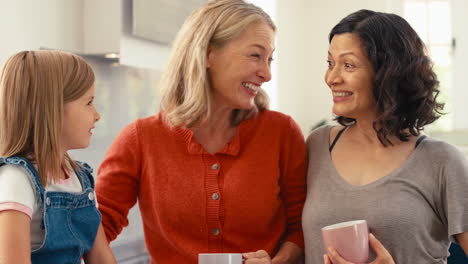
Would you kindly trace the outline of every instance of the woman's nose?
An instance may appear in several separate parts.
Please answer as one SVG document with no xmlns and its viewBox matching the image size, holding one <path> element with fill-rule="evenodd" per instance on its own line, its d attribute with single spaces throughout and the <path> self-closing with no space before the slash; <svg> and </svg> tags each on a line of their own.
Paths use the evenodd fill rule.
<svg viewBox="0 0 468 264">
<path fill-rule="evenodd" d="M 340 71 L 337 67 L 333 67 L 328 69 L 325 75 L 325 81 L 329 87 L 331 87 L 338 84 L 342 82 L 341 72 Z"/>
<path fill-rule="evenodd" d="M 271 75 L 271 70 L 270 63 L 268 62 L 264 63 L 262 63 L 262 65 L 258 71 L 257 74 L 261 79 L 262 77 L 263 82 L 267 82 L 271 80 L 272 76 Z"/>
</svg>

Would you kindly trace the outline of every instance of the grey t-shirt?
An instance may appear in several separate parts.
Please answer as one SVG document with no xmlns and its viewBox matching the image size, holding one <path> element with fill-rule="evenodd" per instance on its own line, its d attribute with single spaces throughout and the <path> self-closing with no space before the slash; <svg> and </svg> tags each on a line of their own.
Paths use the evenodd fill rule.
<svg viewBox="0 0 468 264">
<path fill-rule="evenodd" d="M 383 244 L 393 257 L 397 264 L 446 263 L 449 245 L 455 234 L 468 231 L 468 160 L 458 149 L 444 142 L 429 137 L 422 141 L 402 166 L 389 174 L 369 184 L 362 186 L 354 186 L 346 182 L 336 171 L 329 152 L 329 134 L 332 126 L 325 126 L 316 130 L 308 137 L 309 167 L 307 178 L 308 189 L 302 219 L 305 243 L 306 264 L 318 264 L 323 263 L 324 248 L 322 243 L 321 228 L 328 225 L 345 221 L 366 219 L 371 231 Z M 372 251 L 370 260 L 375 257 Z"/>
</svg>

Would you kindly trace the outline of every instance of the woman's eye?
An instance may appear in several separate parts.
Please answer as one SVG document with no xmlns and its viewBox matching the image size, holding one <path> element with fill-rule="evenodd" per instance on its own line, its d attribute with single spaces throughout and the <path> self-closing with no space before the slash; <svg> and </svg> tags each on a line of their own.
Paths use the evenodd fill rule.
<svg viewBox="0 0 468 264">
<path fill-rule="evenodd" d="M 90 101 L 86 104 L 89 106 L 91 106 L 93 103 L 93 101 Z"/>
<path fill-rule="evenodd" d="M 274 58 L 270 57 L 268 60 L 269 63 L 271 64 L 274 60 Z"/>
<path fill-rule="evenodd" d="M 354 67 L 353 65 L 349 63 L 346 63 L 344 64 L 345 68 L 350 69 Z"/>
<path fill-rule="evenodd" d="M 332 61 L 330 60 L 326 60 L 326 62 L 329 68 L 333 66 L 332 63 Z"/>
<path fill-rule="evenodd" d="M 260 54 L 251 54 L 252 57 L 260 58 Z"/>
</svg>

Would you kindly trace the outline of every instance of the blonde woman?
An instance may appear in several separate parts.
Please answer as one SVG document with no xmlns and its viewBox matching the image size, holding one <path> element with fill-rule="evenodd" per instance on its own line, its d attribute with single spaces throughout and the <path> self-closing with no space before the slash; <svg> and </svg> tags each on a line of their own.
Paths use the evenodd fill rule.
<svg viewBox="0 0 468 264">
<path fill-rule="evenodd" d="M 100 224 L 101 217 L 94 198 L 92 170 L 87 164 L 74 161 L 68 156 L 67 150 L 84 148 L 89 145 L 92 129 L 100 117 L 93 104 L 94 92 L 94 73 L 88 64 L 78 56 L 58 51 L 23 51 L 11 57 L 7 62 L 2 74 L 0 97 L 0 263 L 80 263 L 83 257 L 87 263 L 116 263 L 106 240 L 103 229 Z"/>
<path fill-rule="evenodd" d="M 122 131 L 111 146 L 98 172 L 97 193 L 103 218 L 103 224 L 108 240 L 113 240 L 128 223 L 128 210 L 138 201 L 143 221 L 146 244 L 153 263 L 164 264 L 168 263 L 189 264 L 197 263 L 197 253 L 220 252 L 245 252 L 246 263 L 294 263 L 302 257 L 303 240 L 300 220 L 305 194 L 306 152 L 304 139 L 298 126 L 289 116 L 268 110 L 268 99 L 261 85 L 271 79 L 270 65 L 274 48 L 275 26 L 269 16 L 259 8 L 240 0 L 220 0 L 208 2 L 191 14 L 176 37 L 168 67 L 162 79 L 163 97 L 159 114 L 134 121 Z"/>
</svg>

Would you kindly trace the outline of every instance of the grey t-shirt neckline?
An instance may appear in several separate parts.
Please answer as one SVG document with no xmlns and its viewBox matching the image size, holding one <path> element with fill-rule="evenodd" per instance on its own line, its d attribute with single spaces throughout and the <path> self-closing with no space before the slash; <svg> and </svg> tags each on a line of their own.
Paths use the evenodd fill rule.
<svg viewBox="0 0 468 264">
<path fill-rule="evenodd" d="M 376 187 L 377 186 L 383 184 L 394 176 L 399 174 L 412 164 L 414 160 L 418 158 L 418 152 L 423 150 L 424 146 L 424 142 L 430 138 L 427 138 L 421 142 L 413 151 L 408 157 L 401 165 L 401 166 L 392 171 L 376 180 L 364 185 L 354 185 L 348 182 L 341 176 L 336 168 L 331 156 L 331 152 L 328 151 L 328 149 L 324 148 L 321 149 L 322 155 L 328 157 L 324 160 L 327 162 L 327 166 L 329 166 L 329 171 L 332 172 L 331 175 L 332 180 L 341 187 L 347 190 L 358 190 L 360 191 Z M 333 126 L 327 126 L 327 133 L 321 133 L 325 136 L 324 140 L 329 143 L 331 128 L 332 130 Z"/>
</svg>

